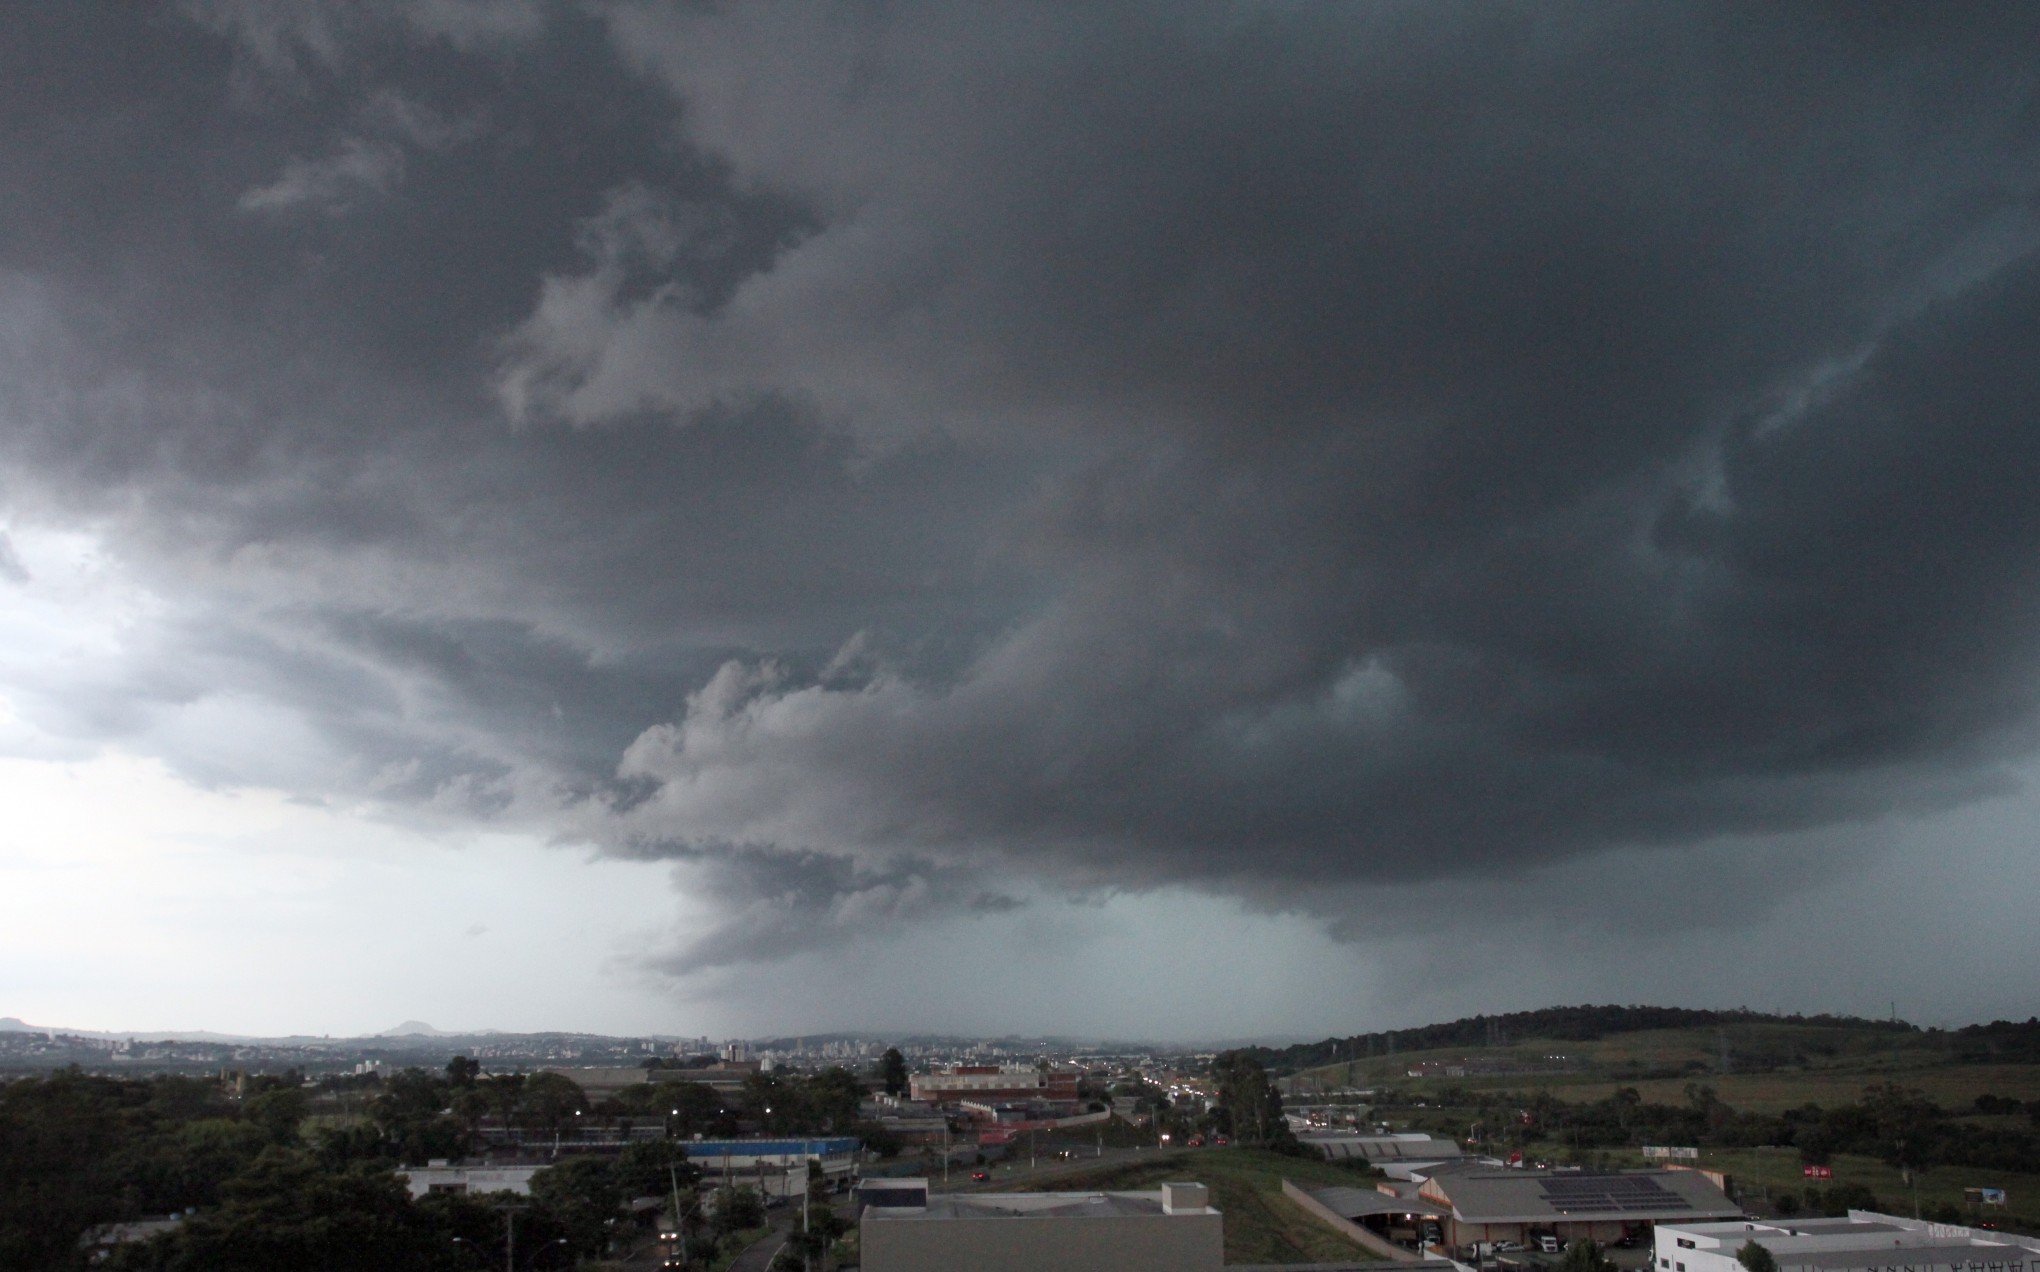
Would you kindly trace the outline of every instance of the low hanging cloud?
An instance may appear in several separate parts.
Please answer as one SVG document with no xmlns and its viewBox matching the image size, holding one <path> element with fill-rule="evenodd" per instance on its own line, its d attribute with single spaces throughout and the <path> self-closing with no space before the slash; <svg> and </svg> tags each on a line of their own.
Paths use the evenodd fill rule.
<svg viewBox="0 0 2040 1272">
<path fill-rule="evenodd" d="M 677 972 L 780 956 L 1043 897 L 1186 885 L 1348 924 L 1357 890 L 1388 882 L 1478 880 L 1585 858 L 1636 863 L 1708 842 L 1927 815 L 1999 792 L 2034 749 L 2040 301 L 2040 96 L 2021 11 L 1889 18 L 1827 11 L 1609 13 L 1593 6 L 725 9 L 623 3 L 595 6 L 206 5 L 153 31 L 109 17 L 94 40 L 40 24 L 0 58 L 105 85 L 105 124 L 77 154 L 35 144 L 36 126 L 0 146 L 4 492 L 16 524 L 89 527 L 157 608 L 90 660 L 22 670 L 16 708 L 51 737 L 149 748 L 210 783 L 259 782 L 420 818 L 505 826 L 677 862 L 686 888 L 729 917 L 665 960 Z M 224 700 L 275 725 L 259 747 L 204 742 Z M 149 75 L 107 77 L 153 40 Z M 136 166 L 153 149 L 207 165 Z"/>
</svg>

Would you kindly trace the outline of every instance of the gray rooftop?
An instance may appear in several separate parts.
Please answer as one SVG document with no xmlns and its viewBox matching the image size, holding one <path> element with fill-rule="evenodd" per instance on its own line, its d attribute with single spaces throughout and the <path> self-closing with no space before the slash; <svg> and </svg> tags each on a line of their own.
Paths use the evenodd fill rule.
<svg viewBox="0 0 2040 1272">
<path fill-rule="evenodd" d="M 1964 1243 L 1932 1246 L 1881 1246 L 1869 1245 L 1853 1250 L 1794 1252 L 1776 1252 L 1780 1268 L 1837 1269 L 1871 1269 L 1894 1267 L 1922 1272 L 1942 1264 L 1958 1267 L 1995 1265 L 2001 1267 L 2010 1262 L 2028 1262 L 2034 1253 L 2017 1247 L 1993 1247 Z"/>
<path fill-rule="evenodd" d="M 1530 1171 L 1506 1168 L 1437 1175 L 1430 1183 L 1448 1198 L 1461 1221 L 1494 1223 L 1615 1220 L 1692 1221 L 1739 1218 L 1742 1212 L 1706 1177 L 1693 1171 L 1654 1171 L 1607 1173 Z"/>
<path fill-rule="evenodd" d="M 1259 1265 L 1226 1264 L 1226 1272 L 1455 1272 L 1457 1265 L 1448 1260 L 1425 1259 L 1416 1261 L 1352 1261 L 1328 1263 Z"/>
<path fill-rule="evenodd" d="M 1334 1132 L 1330 1133 L 1307 1133 L 1299 1137 L 1301 1142 L 1320 1151 L 1332 1160 L 1362 1160 L 1370 1162 L 1434 1162 L 1467 1156 L 1467 1150 L 1454 1141 L 1445 1139 L 1412 1140 Z"/>
<path fill-rule="evenodd" d="M 1442 1216 L 1450 1212 L 1433 1203 L 1412 1197 L 1388 1195 L 1377 1190 L 1348 1187 L 1331 1187 L 1312 1191 L 1311 1196 L 1336 1214 L 1348 1219 L 1377 1214 L 1420 1214 Z"/>
<path fill-rule="evenodd" d="M 1061 1193 L 969 1194 L 931 1194 L 926 1208 L 873 1206 L 864 1211 L 866 1219 L 910 1220 L 976 1219 L 1010 1217 L 1104 1218 L 1134 1215 L 1161 1215 L 1165 1213 L 1159 1192 L 1069 1192 Z"/>
</svg>

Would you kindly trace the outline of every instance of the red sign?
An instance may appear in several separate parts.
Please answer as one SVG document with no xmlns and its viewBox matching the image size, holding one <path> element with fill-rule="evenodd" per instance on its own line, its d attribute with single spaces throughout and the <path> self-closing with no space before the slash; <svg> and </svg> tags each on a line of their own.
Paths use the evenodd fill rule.
<svg viewBox="0 0 2040 1272">
<path fill-rule="evenodd" d="M 1523 1163 L 1523 1154 L 1519 1151 L 1515 1151 L 1510 1154 L 1508 1158 L 1508 1165 L 1514 1167 L 1521 1167 Z"/>
<path fill-rule="evenodd" d="M 1804 1165 L 1803 1170 L 1803 1176 L 1810 1179 L 1818 1179 L 1831 1180 L 1833 1176 L 1831 1167 L 1823 1165 Z"/>
</svg>

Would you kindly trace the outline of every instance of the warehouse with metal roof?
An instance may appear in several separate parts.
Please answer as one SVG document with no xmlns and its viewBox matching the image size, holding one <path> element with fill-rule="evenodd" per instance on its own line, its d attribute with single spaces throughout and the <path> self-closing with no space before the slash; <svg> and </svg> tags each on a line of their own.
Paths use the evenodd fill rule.
<svg viewBox="0 0 2040 1272">
<path fill-rule="evenodd" d="M 1543 1171 L 1505 1168 L 1441 1172 L 1424 1181 L 1417 1196 L 1447 1209 L 1446 1238 L 1453 1247 L 1508 1240 L 1528 1245 L 1539 1235 L 1552 1235 L 1562 1242 L 1585 1237 L 1605 1245 L 1646 1238 L 1656 1223 L 1666 1221 L 1704 1222 L 1742 1218 L 1742 1212 L 1710 1178 L 1696 1171 L 1665 1170 L 1620 1172 Z"/>
</svg>

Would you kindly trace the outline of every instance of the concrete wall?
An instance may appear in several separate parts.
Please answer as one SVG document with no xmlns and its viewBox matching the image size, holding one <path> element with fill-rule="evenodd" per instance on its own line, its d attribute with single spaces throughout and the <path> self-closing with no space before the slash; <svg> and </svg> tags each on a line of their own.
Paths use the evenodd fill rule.
<svg viewBox="0 0 2040 1272">
<path fill-rule="evenodd" d="M 868 1214 L 860 1226 L 861 1265 L 865 1272 L 1042 1272 L 1219 1272 L 1223 1267 L 1222 1215 L 1213 1214 L 1074 1217 L 1004 1215 L 979 1218 L 878 1218 Z"/>
<path fill-rule="evenodd" d="M 1399 1262 L 1419 1262 L 1423 1257 L 1382 1238 L 1331 1210 L 1304 1189 L 1286 1179 L 1282 1181 L 1282 1192 L 1313 1217 L 1340 1234 L 1352 1240 L 1363 1248 L 1383 1258 Z"/>
</svg>

